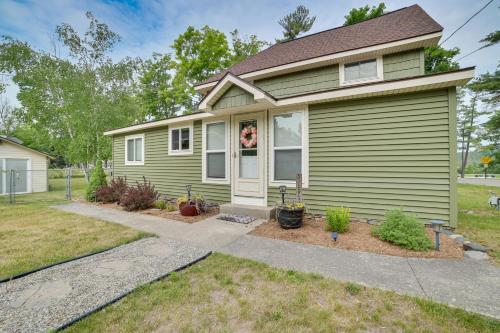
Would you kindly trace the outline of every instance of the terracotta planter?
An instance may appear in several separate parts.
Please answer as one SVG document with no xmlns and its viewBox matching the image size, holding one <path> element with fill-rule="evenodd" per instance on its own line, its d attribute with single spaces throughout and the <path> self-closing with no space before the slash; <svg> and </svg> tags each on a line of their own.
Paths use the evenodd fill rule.
<svg viewBox="0 0 500 333">
<path fill-rule="evenodd" d="M 182 216 L 195 216 L 199 215 L 198 210 L 195 204 L 186 203 L 184 204 L 179 205 L 179 209 Z"/>
<path fill-rule="evenodd" d="M 302 225 L 303 216 L 304 212 L 304 208 L 291 209 L 278 207 L 276 213 L 278 222 L 282 228 L 287 229 L 293 229 L 300 228 Z"/>
</svg>

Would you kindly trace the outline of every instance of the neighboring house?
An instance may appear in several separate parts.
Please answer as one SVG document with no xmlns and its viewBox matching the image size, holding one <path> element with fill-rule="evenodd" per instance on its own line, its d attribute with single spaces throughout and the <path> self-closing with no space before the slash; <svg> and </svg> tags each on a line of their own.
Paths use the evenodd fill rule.
<svg viewBox="0 0 500 333">
<path fill-rule="evenodd" d="M 48 154 L 34 150 L 23 145 L 21 141 L 11 137 L 0 136 L 0 195 L 11 193 L 20 193 L 43 192 L 48 190 L 48 177 L 47 175 L 48 165 L 51 158 Z"/>
<path fill-rule="evenodd" d="M 441 219 L 455 227 L 457 218 L 456 167 L 456 86 L 464 84 L 474 76 L 474 68 L 430 75 L 424 73 L 424 47 L 436 45 L 441 37 L 443 28 L 418 6 L 413 5 L 355 25 L 339 27 L 275 45 L 194 87 L 204 96 L 199 105 L 199 113 L 112 130 L 104 133 L 113 137 L 113 160 L 114 176 L 126 176 L 130 183 L 145 177 L 162 193 L 173 196 L 185 193 L 185 185 L 189 184 L 209 200 L 238 204 L 257 205 L 273 205 L 280 200 L 279 185 L 287 185 L 292 194 L 297 173 L 302 173 L 304 200 L 311 212 L 322 212 L 328 206 L 334 204 L 350 207 L 354 216 L 382 218 L 387 209 L 402 208 L 426 220 Z M 256 133 L 256 142 L 252 142 L 252 131 Z"/>
</svg>

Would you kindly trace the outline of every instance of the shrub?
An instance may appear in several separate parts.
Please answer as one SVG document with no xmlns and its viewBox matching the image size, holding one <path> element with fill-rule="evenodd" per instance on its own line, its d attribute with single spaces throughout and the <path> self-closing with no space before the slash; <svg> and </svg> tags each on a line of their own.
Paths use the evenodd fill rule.
<svg viewBox="0 0 500 333">
<path fill-rule="evenodd" d="M 102 161 L 98 160 L 94 169 L 91 174 L 90 180 L 86 187 L 85 195 L 86 201 L 96 201 L 96 191 L 103 186 L 107 185 L 106 176 L 102 167 Z"/>
<path fill-rule="evenodd" d="M 350 208 L 339 206 L 341 207 L 329 207 L 326 209 L 325 220 L 325 227 L 326 231 L 343 233 L 349 230 L 350 218 Z"/>
<path fill-rule="evenodd" d="M 153 207 L 159 195 L 154 186 L 148 181 L 143 176 L 143 183 L 137 182 L 136 186 L 127 188 L 126 192 L 122 195 L 120 199 L 120 203 L 126 211 L 130 211 L 139 210 L 145 209 Z"/>
<path fill-rule="evenodd" d="M 167 202 L 166 204 L 166 208 L 165 209 L 169 212 L 171 212 L 177 210 L 177 206 L 175 205 L 171 202 Z"/>
<path fill-rule="evenodd" d="M 166 200 L 157 200 L 155 203 L 155 207 L 158 209 L 162 210 L 166 209 L 167 205 L 168 204 L 164 201 Z"/>
<path fill-rule="evenodd" d="M 103 186 L 96 191 L 96 201 L 107 203 L 120 202 L 120 199 L 127 189 L 127 184 L 125 178 L 118 177 L 112 180 L 108 186 Z"/>
<path fill-rule="evenodd" d="M 416 216 L 405 214 L 402 210 L 388 210 L 385 215 L 385 221 L 380 226 L 372 228 L 372 234 L 378 237 L 382 240 L 387 241 L 404 248 L 417 251 L 424 251 L 432 248 L 432 243 L 427 236 L 423 225 Z"/>
</svg>

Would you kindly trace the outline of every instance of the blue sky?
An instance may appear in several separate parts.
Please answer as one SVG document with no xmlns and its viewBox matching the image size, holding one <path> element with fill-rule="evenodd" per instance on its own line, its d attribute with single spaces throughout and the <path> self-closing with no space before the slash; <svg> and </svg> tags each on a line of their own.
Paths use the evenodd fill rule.
<svg viewBox="0 0 500 333">
<path fill-rule="evenodd" d="M 76 1 L 62 0 L 20 1 L 0 0 L 0 35 L 8 35 L 27 42 L 39 49 L 52 50 L 55 37 L 55 26 L 62 22 L 68 23 L 80 31 L 84 31 L 87 25 L 84 13 L 89 10 L 121 36 L 122 40 L 112 53 L 112 57 L 117 60 L 127 56 L 149 57 L 152 52 L 171 52 L 170 46 L 175 38 L 190 25 L 201 27 L 206 24 L 227 33 L 236 28 L 244 35 L 255 34 L 261 39 L 272 41 L 281 35 L 281 28 L 276 21 L 300 4 L 306 5 L 317 18 L 311 33 L 342 25 L 345 15 L 350 8 L 362 6 L 366 4 L 374 5 L 381 1 L 343 1 L 339 0 L 305 1 L 216 0 L 179 1 L 175 0 L 120 1 L 107 0 L 95 1 L 80 0 Z M 384 1 L 388 10 L 393 10 L 417 3 L 444 27 L 444 36 L 446 37 L 469 18 L 474 12 L 486 4 L 487 0 L 477 1 L 464 0 L 402 1 Z M 445 48 L 458 46 L 464 55 L 481 45 L 477 42 L 490 32 L 500 29 L 500 0 L 495 0 L 490 6 L 444 44 Z M 462 67 L 477 65 L 476 74 L 495 70 L 499 61 L 500 45 L 482 50 L 460 61 Z M 6 96 L 15 104 L 16 87 L 10 86 Z"/>
</svg>

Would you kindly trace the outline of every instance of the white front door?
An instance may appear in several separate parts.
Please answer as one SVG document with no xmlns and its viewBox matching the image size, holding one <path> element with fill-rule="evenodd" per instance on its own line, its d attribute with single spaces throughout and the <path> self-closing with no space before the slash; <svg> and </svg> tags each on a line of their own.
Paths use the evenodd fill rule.
<svg viewBox="0 0 500 333">
<path fill-rule="evenodd" d="M 265 193 L 264 189 L 265 173 L 264 163 L 265 153 L 265 135 L 264 112 L 248 113 L 233 116 L 233 142 L 232 146 L 233 150 L 233 202 L 239 203 L 260 204 L 265 204 Z M 238 201 L 238 197 L 245 197 Z"/>
</svg>

